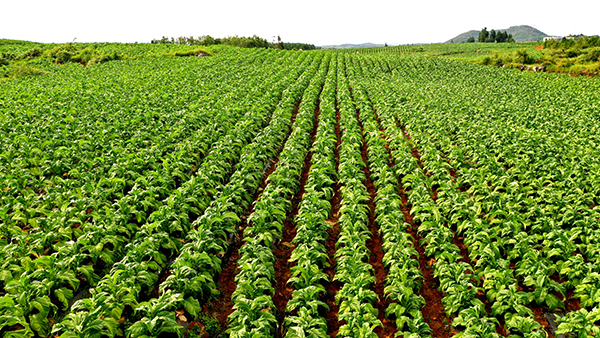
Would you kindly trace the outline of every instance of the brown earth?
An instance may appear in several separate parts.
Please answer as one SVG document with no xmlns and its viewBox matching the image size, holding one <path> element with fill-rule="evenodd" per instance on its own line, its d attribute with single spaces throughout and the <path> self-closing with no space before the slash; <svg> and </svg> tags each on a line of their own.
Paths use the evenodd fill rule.
<svg viewBox="0 0 600 338">
<path fill-rule="evenodd" d="M 288 214 L 285 222 L 282 234 L 282 238 L 274 253 L 276 259 L 275 264 L 275 293 L 273 297 L 273 301 L 277 310 L 276 315 L 279 326 L 274 337 L 284 337 L 284 324 L 285 310 L 288 302 L 292 297 L 292 293 L 294 289 L 291 285 L 288 285 L 288 281 L 291 276 L 290 272 L 292 265 L 289 261 L 293 250 L 295 246 L 292 242 L 297 233 L 294 220 L 298 212 L 299 205 L 302 200 L 305 190 L 305 185 L 308 178 L 313 154 L 314 153 L 310 152 L 305 156 L 303 170 L 300 179 L 300 184 L 299 189 L 293 198 L 291 210 Z M 310 136 L 311 144 L 314 144 L 315 136 L 317 131 L 320 112 L 317 108 L 315 111 L 313 129 Z M 318 100 L 317 107 L 320 103 Z"/>
<path fill-rule="evenodd" d="M 266 170 L 255 194 L 254 199 L 245 215 L 240 217 L 241 221 L 238 227 L 238 232 L 235 240 L 229 249 L 230 254 L 226 254 L 222 262 L 223 269 L 221 273 L 215 280 L 220 295 L 214 300 L 209 303 L 204 305 L 203 309 L 204 313 L 215 316 L 219 322 L 223 332 L 226 331 L 228 326 L 227 321 L 228 316 L 233 312 L 233 305 L 231 297 L 236 288 L 235 277 L 237 274 L 237 262 L 239 258 L 239 250 L 242 244 L 243 232 L 247 225 L 247 218 L 253 213 L 255 203 L 266 187 L 268 177 L 276 170 L 279 159 L 279 155 L 275 160 L 269 158 Z M 292 125 L 295 120 L 299 107 L 300 101 L 295 106 L 292 116 Z M 283 144 L 287 141 L 288 134 Z"/>
<path fill-rule="evenodd" d="M 334 281 L 335 273 L 335 261 L 336 244 L 340 231 L 338 220 L 339 220 L 339 212 L 341 200 L 340 188 L 340 184 L 336 181 L 334 185 L 334 194 L 331 201 L 332 209 L 331 215 L 326 221 L 331 227 L 328 231 L 328 237 L 325 244 L 326 250 L 329 258 L 326 265 L 323 270 L 329 277 L 330 282 L 326 287 L 327 292 L 322 300 L 328 305 L 329 311 L 324 315 L 327 321 L 328 335 L 333 338 L 337 335 L 340 325 L 337 317 L 339 309 L 338 305 L 335 301 L 335 296 L 341 287 L 341 282 Z M 336 109 L 336 119 L 335 132 L 337 138 L 334 151 L 336 166 L 336 172 L 338 171 L 339 159 L 339 149 L 341 142 L 340 119 L 340 112 Z"/>
</svg>

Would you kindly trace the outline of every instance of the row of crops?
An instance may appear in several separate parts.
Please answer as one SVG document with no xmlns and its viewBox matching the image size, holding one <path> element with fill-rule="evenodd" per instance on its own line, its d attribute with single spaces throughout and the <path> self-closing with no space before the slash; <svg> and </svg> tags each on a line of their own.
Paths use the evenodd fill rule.
<svg viewBox="0 0 600 338">
<path fill-rule="evenodd" d="M 115 61 L 84 67 L 78 64 L 53 65 L 51 75 L 8 81 L 0 85 L 0 331 L 3 337 L 150 337 L 191 336 L 190 326 L 211 316 L 221 318 L 220 328 L 209 335 L 237 337 L 546 337 L 562 333 L 599 334 L 600 216 L 599 83 L 593 79 L 510 71 L 438 58 L 374 53 L 300 52 L 225 48 L 212 57 L 160 57 Z M 226 288 L 221 274 L 232 270 L 234 288 Z"/>
<path fill-rule="evenodd" d="M 347 48 L 334 50 L 339 53 L 366 54 L 370 55 L 375 54 L 395 54 L 424 55 L 447 56 L 463 58 L 492 54 L 499 51 L 506 52 L 513 52 L 517 50 L 525 48 L 528 52 L 536 55 L 541 54 L 532 47 L 540 44 L 535 42 L 529 42 L 525 43 L 445 43 L 427 44 L 405 45 L 379 47 L 359 48 Z"/>
</svg>

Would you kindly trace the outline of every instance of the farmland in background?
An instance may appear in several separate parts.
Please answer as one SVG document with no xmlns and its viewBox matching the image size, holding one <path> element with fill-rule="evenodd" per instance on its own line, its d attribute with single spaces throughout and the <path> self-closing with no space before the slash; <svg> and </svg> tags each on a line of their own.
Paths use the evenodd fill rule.
<svg viewBox="0 0 600 338">
<path fill-rule="evenodd" d="M 597 79 L 483 66 L 466 60 L 499 47 L 512 54 L 519 49 L 542 53 L 531 44 L 459 44 L 387 47 L 351 50 L 291 51 L 214 46 L 201 50 L 186 45 L 98 44 L 50 45 L 0 40 L 6 78 L 0 83 L 0 334 L 4 337 L 460 337 L 554 337 L 564 333 L 582 337 L 600 335 L 600 214 L 600 83 Z"/>
</svg>

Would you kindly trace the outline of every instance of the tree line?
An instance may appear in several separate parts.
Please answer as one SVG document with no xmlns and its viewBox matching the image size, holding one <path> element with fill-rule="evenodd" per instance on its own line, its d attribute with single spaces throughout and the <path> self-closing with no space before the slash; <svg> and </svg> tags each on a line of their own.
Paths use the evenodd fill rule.
<svg viewBox="0 0 600 338">
<path fill-rule="evenodd" d="M 317 49 L 316 45 L 303 43 L 291 43 L 283 42 L 279 36 L 277 42 L 270 43 L 265 39 L 255 35 L 251 37 L 242 37 L 236 36 L 220 38 L 215 38 L 209 35 L 202 35 L 204 36 L 194 37 L 193 36 L 187 37 L 181 36 L 177 38 L 164 36 L 160 39 L 154 39 L 150 42 L 153 44 L 169 44 L 192 45 L 204 46 L 219 45 L 228 45 L 246 48 L 271 48 L 291 50 L 293 49 L 312 50 Z"/>
<path fill-rule="evenodd" d="M 484 27 L 480 32 L 478 36 L 477 42 L 491 43 L 498 42 L 496 43 L 507 42 L 515 42 L 514 38 L 513 38 L 512 34 L 509 34 L 505 31 L 496 31 L 493 29 L 490 31 L 487 30 L 487 27 Z M 470 43 L 475 42 L 475 37 L 471 37 L 466 41 Z"/>
</svg>

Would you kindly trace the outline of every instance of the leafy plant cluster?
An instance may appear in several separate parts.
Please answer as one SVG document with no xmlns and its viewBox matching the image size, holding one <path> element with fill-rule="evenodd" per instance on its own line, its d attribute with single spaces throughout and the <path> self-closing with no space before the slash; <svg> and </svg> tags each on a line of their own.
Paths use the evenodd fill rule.
<svg viewBox="0 0 600 338">
<path fill-rule="evenodd" d="M 461 185 L 451 176 L 444 159 L 445 155 L 431 144 L 438 139 L 429 130 L 411 126 L 406 129 L 420 153 L 426 175 L 417 173 L 428 188 L 423 193 L 424 201 L 413 201 L 413 209 L 416 213 L 415 219 L 421 220 L 420 231 L 426 233 L 423 242 L 427 244 L 426 252 L 435 256 L 434 272 L 440 281 L 440 289 L 446 293 L 442 301 L 450 314 L 459 312 L 452 325 L 461 330 L 460 336 L 478 335 L 482 332 L 494 336 L 497 318 L 502 318 L 508 331 L 519 336 L 537 337 L 545 335 L 541 327 L 533 318 L 533 314 L 527 306 L 534 300 L 540 304 L 547 301 L 552 309 L 561 303 L 552 293 L 556 291 L 564 292 L 556 283 L 550 280 L 553 271 L 546 270 L 524 275 L 525 284 L 535 287 L 536 292 L 530 293 L 516 290 L 518 283 L 509 267 L 510 261 L 503 258 L 495 240 L 486 229 L 490 226 L 480 219 L 481 210 L 469 195 L 460 190 Z M 469 260 L 476 263 L 472 266 L 460 259 L 459 250 L 452 242 L 454 235 L 452 229 L 456 229 L 456 234 L 464 235 L 464 245 L 469 248 Z M 476 297 L 478 292 L 485 292 L 492 309 L 488 315 L 480 300 Z M 427 201 L 429 190 L 436 189 L 437 199 L 434 205 Z M 401 121 L 407 121 L 406 115 L 410 108 L 401 108 L 398 115 Z M 523 262 L 523 266 L 532 265 L 530 261 Z M 414 194 L 414 187 L 410 194 L 409 201 Z M 541 274 L 546 278 L 534 279 Z M 478 282 L 483 277 L 483 286 Z"/>
<path fill-rule="evenodd" d="M 3 166 L 15 175 L 6 177 L 2 191 L 3 210 L 2 239 L 2 288 L 25 309 L 20 325 L 26 328 L 30 325 L 39 333 L 47 332 L 58 307 L 66 309 L 82 281 L 88 285 L 96 285 L 104 267 L 113 264 L 146 217 L 160 206 L 158 201 L 177 186 L 176 177 L 185 180 L 198 156 L 193 150 L 202 151 L 203 145 L 194 138 L 205 134 L 216 135 L 196 113 L 183 120 L 191 129 L 175 131 L 182 126 L 174 122 L 171 137 L 163 137 L 164 150 L 156 148 L 140 151 L 134 139 L 125 147 L 115 144 L 112 154 L 102 155 L 103 147 L 114 142 L 114 134 L 109 133 L 95 139 L 91 136 L 98 131 L 90 127 L 87 133 L 80 133 L 80 142 L 62 145 L 64 138 L 45 140 L 43 133 L 40 142 L 35 135 L 31 140 L 16 134 L 15 148 L 3 151 Z M 66 114 L 49 120 L 55 124 L 49 133 L 65 121 L 73 123 L 72 117 Z M 36 301 L 45 306 L 36 309 L 47 316 L 37 315 L 31 304 Z M 144 156 L 157 157 L 160 161 L 143 163 Z M 157 138 L 156 134 L 146 134 L 138 130 L 140 138 L 150 137 Z M 166 157 L 163 151 L 171 148 L 173 153 Z M 74 124 L 78 134 L 83 130 L 80 125 Z M 79 171 L 85 164 L 90 164 L 86 171 Z M 96 127 L 107 128 L 99 120 Z M 210 142 L 211 138 L 202 138 L 200 142 Z M 192 143 L 197 143 L 199 147 L 191 150 Z M 118 125 L 116 121 L 111 121 L 113 128 Z M 121 135 L 127 138 L 127 131 Z M 178 118 L 176 113 L 170 118 Z"/>
<path fill-rule="evenodd" d="M 287 317 L 285 319 L 285 336 L 289 338 L 310 336 L 317 337 L 327 337 L 327 321 L 323 316 L 323 312 L 331 310 L 322 300 L 330 277 L 322 271 L 327 264 L 328 257 L 325 245 L 331 225 L 327 221 L 332 211 L 333 185 L 337 179 L 334 149 L 336 145 L 335 126 L 336 122 L 335 107 L 335 95 L 337 60 L 336 55 L 331 55 L 329 60 L 322 61 L 329 63 L 324 85 L 320 97 L 320 113 L 314 143 L 310 149 L 312 156 L 309 174 L 305 184 L 303 197 L 298 209 L 298 213 L 295 219 L 297 233 L 292 242 L 295 246 L 290 259 L 296 265 L 291 268 L 291 277 L 289 282 L 294 288 L 291 299 L 286 306 Z"/>
<path fill-rule="evenodd" d="M 539 324 L 534 320 L 533 312 L 527 307 L 534 300 L 540 305 L 545 302 L 551 309 L 564 305 L 553 293 L 558 292 L 564 293 L 564 289 L 550 278 L 553 272 L 541 263 L 538 256 L 517 263 L 516 275 L 522 278 L 524 285 L 532 287 L 535 291 L 531 293 L 517 290 L 518 281 L 509 267 L 511 255 L 506 259 L 501 255 L 498 243 L 490 232 L 486 231 L 489 226 L 484 219 L 479 219 L 479 209 L 467 193 L 461 192 L 456 182 L 452 178 L 441 159 L 443 154 L 424 141 L 420 149 L 424 166 L 431 168 L 437 159 L 436 169 L 429 171 L 439 176 L 437 204 L 440 208 L 441 217 L 452 228 L 457 229 L 456 233 L 464 236 L 464 245 L 469 248 L 469 260 L 474 263 L 472 267 L 464 261 L 441 266 L 438 258 L 433 269 L 440 278 L 440 286 L 458 282 L 469 287 L 470 295 L 450 295 L 448 291 L 443 300 L 447 309 L 458 309 L 456 301 L 461 298 L 471 299 L 472 307 L 460 311 L 453 323 L 455 327 L 465 327 L 464 335 L 485 331 L 492 334 L 495 329 L 496 318 L 503 318 L 505 325 L 505 329 L 512 333 L 529 337 L 544 337 L 545 333 Z M 485 318 L 487 314 L 481 302 L 475 297 L 478 291 L 485 292 L 487 299 L 491 304 L 491 317 Z M 424 140 L 428 138 L 424 134 L 422 139 L 419 131 L 411 131 L 415 140 Z M 479 323 L 488 323 L 485 329 L 479 325 L 472 326 L 476 318 L 482 318 Z M 535 267 L 542 270 L 519 270 L 520 266 L 527 267 Z M 478 277 L 483 278 L 483 285 L 478 285 Z M 456 273 L 467 273 L 469 274 L 460 276 Z M 450 231 L 446 236 L 453 237 Z M 449 184 L 443 182 L 455 182 Z"/>
<path fill-rule="evenodd" d="M 494 65 L 498 67 L 502 66 L 510 68 L 515 68 L 520 65 L 528 65 L 540 62 L 539 60 L 533 56 L 525 49 L 520 49 L 508 55 L 502 55 L 499 53 L 494 53 L 493 56 L 486 56 L 481 59 L 481 64 L 486 65 Z"/>
<path fill-rule="evenodd" d="M 216 197 L 200 217 L 192 225 L 193 229 L 187 234 L 186 243 L 170 268 L 170 275 L 159 287 L 159 294 L 164 295 L 174 291 L 195 304 L 199 300 L 206 300 L 217 293 L 214 277 L 221 271 L 221 260 L 228 249 L 232 236 L 237 232 L 236 227 L 243 213 L 248 209 L 261 180 L 261 173 L 266 161 L 274 155 L 286 134 L 282 124 L 285 119 L 281 114 L 290 114 L 290 109 L 278 109 L 270 116 L 262 116 L 264 123 L 271 117 L 271 123 L 258 135 L 243 122 L 240 126 L 240 132 L 247 134 L 242 139 L 254 133 L 255 139 L 241 149 L 242 156 L 236 166 L 236 170 L 226 185 L 216 188 Z M 274 103 L 280 99 L 283 91 L 299 74 L 297 69 L 286 76 L 282 73 L 276 75 L 283 77 L 282 81 L 269 83 L 263 90 L 264 95 L 271 96 L 271 108 L 275 107 Z M 148 316 L 135 323 L 140 329 L 148 327 L 154 321 L 153 317 Z M 289 107 L 290 96 L 285 96 L 278 107 Z M 195 316 L 199 303 L 190 308 L 185 307 L 186 311 Z M 161 296 L 157 302 L 167 305 Z M 255 111 L 248 115 L 261 115 Z M 263 115 L 272 109 L 264 109 Z"/>
<path fill-rule="evenodd" d="M 568 80 L 556 78 L 553 82 L 535 78 L 528 80 L 524 89 L 521 76 L 494 71 L 489 74 L 464 73 L 463 84 L 447 87 L 442 86 L 444 74 L 431 75 L 427 70 L 436 67 L 454 67 L 453 63 L 443 63 L 422 59 L 411 66 L 397 68 L 399 74 L 394 74 L 396 89 L 381 85 L 374 87 L 386 90 L 390 98 L 401 90 L 414 101 L 406 105 L 400 97 L 398 115 L 421 153 L 424 166 L 431 177 L 423 176 L 424 181 L 430 180 L 438 195 L 437 204 L 441 226 L 447 223 L 452 231 L 445 231 L 447 237 L 462 236 L 469 253 L 472 281 L 486 295 L 492 309 L 489 314 L 479 311 L 479 315 L 495 317 L 504 321 L 505 327 L 516 336 L 531 334 L 544 336 L 532 317 L 529 306 L 536 303 L 549 311 L 564 307 L 563 296 L 570 290 L 580 299 L 588 314 L 594 305 L 596 252 L 589 243 L 594 242 L 597 220 L 595 207 L 597 186 L 592 175 L 596 152 L 587 146 L 595 142 L 594 127 L 580 123 L 577 117 L 567 117 L 567 112 L 576 107 L 585 111 L 588 104 L 577 100 L 559 100 L 562 108 L 552 111 L 558 97 L 576 92 Z M 498 82 L 501 75 L 507 90 L 503 96 L 473 101 L 474 88 L 484 88 Z M 583 327 L 584 311 L 579 314 L 565 317 L 563 329 Z M 455 324 L 471 322 L 460 318 L 472 318 L 478 312 L 472 312 L 469 317 L 458 315 Z M 577 163 L 572 156 L 585 157 L 590 164 Z M 556 134 L 561 127 L 572 131 L 569 136 Z M 541 98 L 533 93 L 543 89 L 550 93 Z M 455 180 L 445 167 L 454 168 L 457 175 Z M 549 110 L 542 117 L 537 109 Z M 527 106 L 536 101 L 536 109 Z M 440 283 L 445 279 L 439 271 Z M 427 242 L 428 250 L 433 242 Z M 421 225 L 425 231 L 425 221 Z"/>
<path fill-rule="evenodd" d="M 366 202 L 371 198 L 364 183 L 366 176 L 363 170 L 365 164 L 361 155 L 361 148 L 363 140 L 356 109 L 349 90 L 350 85 L 345 74 L 350 58 L 345 56 L 338 58 L 337 75 L 337 102 L 340 113 L 341 144 L 339 151 L 339 162 L 338 169 L 341 197 L 339 213 L 340 234 L 336 246 L 336 263 L 334 279 L 342 283 L 342 287 L 334 297 L 339 304 L 338 320 L 346 322 L 339 328 L 338 335 L 342 337 L 354 336 L 375 337 L 374 329 L 383 325 L 378 318 L 378 310 L 373 306 L 378 296 L 371 288 L 376 279 L 373 273 L 373 266 L 369 263 L 370 251 L 365 243 L 372 237 L 369 228 L 369 207 Z"/>
<path fill-rule="evenodd" d="M 491 307 L 495 313 L 507 312 L 505 317 L 511 312 L 528 312 L 520 305 L 526 305 L 533 301 L 552 310 L 565 307 L 562 299 L 568 289 L 574 289 L 575 296 L 581 299 L 581 306 L 589 308 L 598 304 L 590 299 L 594 289 L 594 264 L 585 263 L 583 255 L 593 257 L 587 244 L 577 244 L 583 233 L 589 233 L 595 218 L 586 201 L 593 200 L 594 186 L 578 169 L 579 165 L 561 164 L 556 159 L 562 155 L 546 148 L 548 158 L 531 158 L 528 149 L 545 147 L 543 137 L 531 130 L 529 135 L 536 134 L 536 140 L 524 137 L 513 139 L 506 137 L 502 147 L 495 146 L 483 152 L 480 146 L 478 150 L 452 149 L 446 141 L 446 153 L 454 155 L 466 153 L 472 160 L 466 163 L 463 156 L 454 159 L 457 165 L 464 168 L 463 176 L 474 198 L 473 206 L 486 216 L 458 226 L 459 231 L 465 230 L 465 243 L 469 248 L 471 258 L 478 263 L 478 274 L 484 276 L 484 286 L 489 288 L 488 299 L 494 298 L 496 303 Z M 485 132 L 471 130 L 469 141 L 465 137 L 461 142 L 470 143 L 481 142 Z M 517 291 L 514 284 L 517 280 L 529 288 L 529 292 Z M 567 179 L 562 175 L 563 165 L 573 168 L 567 170 L 573 178 Z M 564 184 L 573 186 L 575 190 L 571 193 L 561 189 Z M 550 277 L 556 274 L 568 282 L 559 283 Z M 516 261 L 514 275 L 509 268 L 509 261 Z M 566 321 L 576 320 L 577 316 L 567 316 Z M 501 290 L 497 289 L 502 283 L 507 284 Z M 477 167 L 480 172 L 475 172 L 471 167 Z M 570 326 L 564 324 L 563 330 Z M 424 137 L 432 139 L 430 134 Z M 569 161 L 563 157 L 562 161 Z"/>
<path fill-rule="evenodd" d="M 418 253 L 413 246 L 405 218 L 399 207 L 402 205 L 399 189 L 400 185 L 396 175 L 404 176 L 402 170 L 409 170 L 410 166 L 391 167 L 391 154 L 386 147 L 396 154 L 412 157 L 404 142 L 393 118 L 385 107 L 378 107 L 375 114 L 374 105 L 382 103 L 368 83 L 363 82 L 365 78 L 363 71 L 368 68 L 367 64 L 355 59 L 350 73 L 354 96 L 360 113 L 360 117 L 368 147 L 368 159 L 371 176 L 377 192 L 375 212 L 376 222 L 383 237 L 383 248 L 385 252 L 383 263 L 388 271 L 384 293 L 391 302 L 386 310 L 386 316 L 394 318 L 398 331 L 395 336 L 412 337 L 431 337 L 432 329 L 425 321 L 421 309 L 426 304 L 420 293 L 423 276 L 419 268 Z M 416 166 L 415 161 L 410 161 L 411 166 Z M 400 154 L 397 149 L 405 150 Z"/>
<path fill-rule="evenodd" d="M 12 61 L 25 61 L 30 60 L 43 55 L 44 50 L 38 47 L 34 47 L 23 52 L 5 51 L 0 52 L 0 66 L 8 65 Z"/>
<path fill-rule="evenodd" d="M 9 64 L 8 62 L 5 62 L 6 67 L 0 67 L 0 79 L 8 80 L 17 79 L 30 76 L 36 76 L 45 75 L 49 74 L 49 72 L 29 65 L 23 62 Z M 2 61 L 0 58 L 0 66 L 2 66 Z"/>
<path fill-rule="evenodd" d="M 262 109 L 254 102 L 261 97 L 256 97 L 242 86 L 224 101 L 215 104 L 212 97 L 205 97 L 220 115 L 208 110 L 199 114 L 182 111 L 189 117 L 171 125 L 177 128 L 189 124 L 186 138 L 185 129 L 170 133 L 171 138 L 164 138 L 163 147 L 152 147 L 147 150 L 169 156 L 148 167 L 139 159 L 157 157 L 141 151 L 134 138 L 129 143 L 138 154 L 126 156 L 123 150 L 113 146 L 114 155 L 119 160 L 94 158 L 92 150 L 102 151 L 107 140 L 99 139 L 88 143 L 80 142 L 49 156 L 73 153 L 73 158 L 82 164 L 86 159 L 80 147 L 90 143 L 95 146 L 86 148 L 93 161 L 106 160 L 84 172 L 60 168 L 55 171 L 50 166 L 54 161 L 24 162 L 24 167 L 19 166 L 20 152 L 26 148 L 4 152 L 4 159 L 11 158 L 11 169 L 23 176 L 8 176 L 2 188 L 4 219 L 2 231 L 4 245 L 1 252 L 3 259 L 2 288 L 10 291 L 6 297 L 17 301 L 18 324 L 31 334 L 31 327 L 41 335 L 49 330 L 52 320 L 56 320 L 57 309 L 66 310 L 82 281 L 86 285 L 95 286 L 104 269 L 118 260 L 124 251 L 128 253 L 114 273 L 102 280 L 100 290 L 115 287 L 112 283 L 125 279 L 118 270 L 142 271 L 136 277 L 140 282 L 124 285 L 125 294 L 109 294 L 116 309 L 124 310 L 123 304 L 132 303 L 131 294 L 138 294 L 143 287 L 151 289 L 157 278 L 157 272 L 165 266 L 167 258 L 182 245 L 176 240 L 185 225 L 181 217 L 192 218 L 196 210 L 189 207 L 200 201 L 187 201 L 178 195 L 161 203 L 181 184 L 185 184 L 194 170 L 195 163 L 229 127 L 238 122 L 247 105 Z M 226 111 L 222 105 L 243 94 L 248 96 L 249 102 L 240 101 L 240 107 Z M 99 294 L 92 304 L 103 305 L 98 309 L 92 307 L 96 313 L 109 306 L 103 301 L 105 294 Z M 143 241 L 138 233 L 142 229 L 148 234 L 155 233 L 149 240 Z M 78 191 L 77 200 L 64 200 L 73 193 L 71 189 Z M 175 207 L 180 214 L 169 212 L 159 216 L 158 210 L 173 210 Z M 247 70 L 254 69 L 258 74 L 266 74 L 261 69 L 249 64 Z M 28 160 L 44 154 L 34 151 L 33 156 L 23 157 Z M 216 180 L 215 173 L 209 173 L 210 185 Z M 177 191 L 198 192 L 187 186 Z M 221 158 L 213 159 L 207 163 L 217 162 L 221 166 Z M 203 200 L 210 199 L 207 194 L 199 194 Z M 101 316 L 89 316 L 92 323 Z M 140 248 L 125 245 L 132 241 Z M 99 327 L 105 331 L 109 325 L 105 323 Z M 157 120 L 157 116 L 149 115 L 150 121 Z M 169 224 L 163 220 L 170 219 L 177 222 Z M 169 229 L 157 235 L 158 229 Z M 251 116 L 257 112 L 250 111 L 246 115 Z M 79 316 L 74 322 L 86 319 Z M 30 164 L 42 166 L 37 169 Z M 147 220 L 149 225 L 141 227 Z"/>
<path fill-rule="evenodd" d="M 121 59 L 121 56 L 115 52 L 107 54 L 103 54 L 98 50 L 92 47 L 88 47 L 81 49 L 76 44 L 71 43 L 67 44 L 61 45 L 45 51 L 41 56 L 52 59 L 54 63 L 63 64 L 70 62 L 75 62 L 87 65 L 91 65 L 104 62 Z"/>
<path fill-rule="evenodd" d="M 276 169 L 267 179 L 268 184 L 255 204 L 253 213 L 248 217 L 248 226 L 244 231 L 244 244 L 240 249 L 238 264 L 240 271 L 235 278 L 237 286 L 232 296 L 235 311 L 228 316 L 229 328 L 228 333 L 233 337 L 245 337 L 249 335 L 273 335 L 277 327 L 273 297 L 275 291 L 273 285 L 275 275 L 274 268 L 275 258 L 271 247 L 279 243 L 287 215 L 291 207 L 291 200 L 299 188 L 300 178 L 303 169 L 304 159 L 308 152 L 311 140 L 310 134 L 314 127 L 315 107 L 326 73 L 327 62 L 323 61 L 322 54 L 314 57 L 294 86 L 289 88 L 291 96 L 296 99 L 288 102 L 288 107 L 293 107 L 302 98 L 292 129 L 279 156 Z M 287 114 L 286 122 L 291 119 L 291 110 L 286 108 Z"/>
<path fill-rule="evenodd" d="M 209 273 L 212 270 L 220 271 L 220 257 L 204 254 L 196 271 L 188 269 L 189 265 L 181 259 L 172 265 L 176 268 L 159 289 L 160 296 L 138 304 L 142 288 L 147 287 L 146 294 L 150 294 L 157 283 L 160 275 L 167 267 L 166 263 L 175 257 L 193 226 L 190 221 L 192 215 L 201 215 L 209 205 L 212 199 L 228 180 L 240 158 L 243 149 L 263 128 L 269 120 L 271 111 L 262 106 L 261 95 L 251 95 L 251 99 L 259 101 L 251 105 L 255 108 L 247 110 L 242 119 L 236 121 L 235 127 L 219 139 L 204 160 L 195 176 L 184 184 L 170 196 L 165 205 L 152 214 L 146 224 L 142 227 L 124 258 L 112 268 L 111 272 L 105 276 L 103 280 L 115 280 L 118 285 L 128 285 L 136 288 L 128 291 L 130 299 L 115 299 L 98 314 L 95 309 L 75 302 L 73 308 L 76 312 L 68 315 L 63 326 L 73 329 L 69 322 L 77 316 L 93 321 L 100 314 L 109 326 L 109 319 L 118 320 L 123 313 L 124 306 L 129 306 L 136 311 L 134 316 L 140 319 L 128 328 L 126 334 L 130 337 L 152 336 L 162 332 L 176 332 L 181 333 L 182 327 L 177 326 L 175 319 L 175 310 L 184 308 L 193 318 L 198 315 L 200 307 L 198 299 L 207 298 L 217 293 L 216 288 Z M 92 298 L 84 301 L 92 303 L 112 293 L 101 282 L 93 291 Z M 276 95 L 272 97 L 270 90 L 277 81 L 265 81 L 259 91 L 268 98 L 276 99 Z"/>
</svg>

